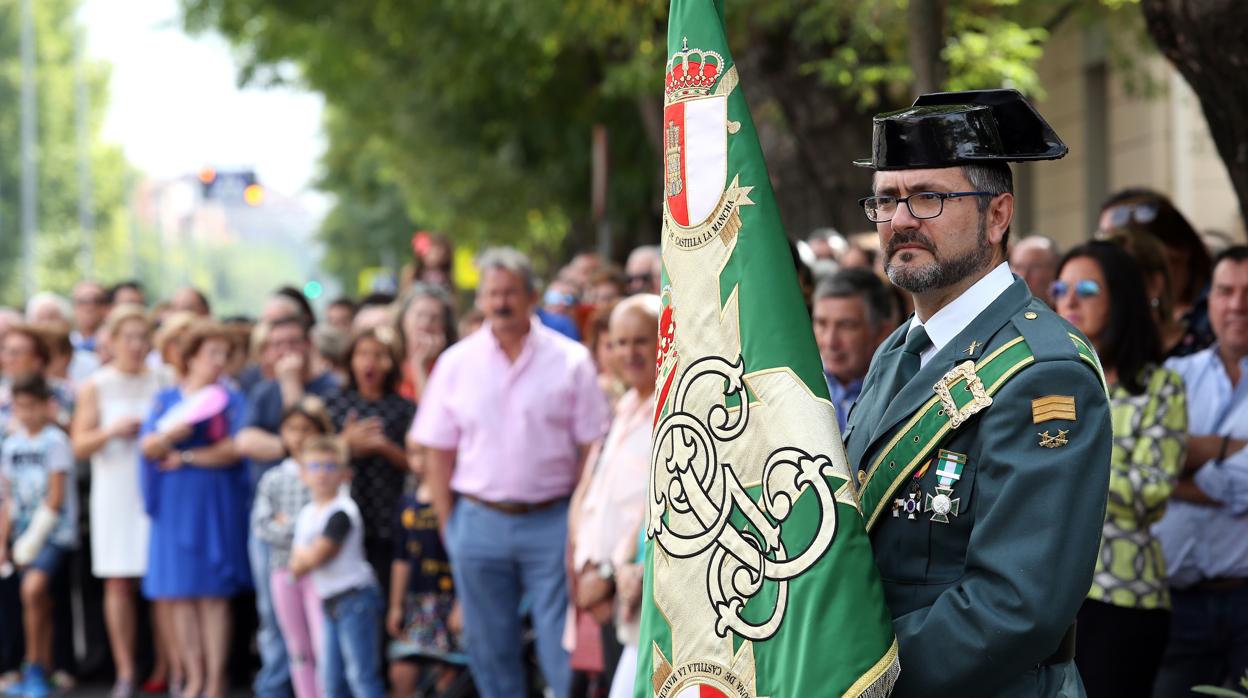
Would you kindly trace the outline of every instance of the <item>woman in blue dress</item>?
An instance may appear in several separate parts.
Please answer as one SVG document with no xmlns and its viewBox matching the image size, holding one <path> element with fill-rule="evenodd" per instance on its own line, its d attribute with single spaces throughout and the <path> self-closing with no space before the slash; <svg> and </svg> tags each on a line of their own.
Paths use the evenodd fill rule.
<svg viewBox="0 0 1248 698">
<path fill-rule="evenodd" d="M 142 583 L 145 597 L 169 603 L 173 622 L 174 648 L 183 659 L 185 683 L 181 691 L 183 698 L 222 698 L 227 690 L 225 674 L 230 632 L 229 599 L 251 584 L 246 552 L 249 477 L 235 449 L 232 438 L 242 425 L 245 403 L 241 395 L 219 384 L 234 346 L 225 328 L 209 321 L 191 328 L 182 341 L 179 385 L 160 391 L 142 430 L 142 482 L 145 504 L 151 523 L 148 572 Z M 199 414 L 172 418 L 210 393 L 225 390 L 216 396 L 217 409 L 202 410 Z"/>
</svg>

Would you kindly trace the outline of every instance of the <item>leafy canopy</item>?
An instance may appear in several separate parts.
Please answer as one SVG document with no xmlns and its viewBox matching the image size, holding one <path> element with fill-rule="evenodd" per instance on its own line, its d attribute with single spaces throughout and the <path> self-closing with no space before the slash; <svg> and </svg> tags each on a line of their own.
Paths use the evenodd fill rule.
<svg viewBox="0 0 1248 698">
<path fill-rule="evenodd" d="M 300 81 L 327 97 L 329 140 L 321 186 L 339 198 L 322 231 L 330 270 L 348 282 L 360 268 L 383 262 L 380 250 L 402 251 L 416 226 L 444 230 L 461 243 L 512 243 L 544 257 L 591 244 L 590 145 L 593 125 L 604 124 L 610 132 L 611 190 L 608 213 L 624 244 L 657 239 L 659 203 L 659 118 L 666 39 L 666 3 L 661 0 L 467 0 L 416 2 L 405 0 L 183 0 L 189 28 L 221 30 L 236 46 L 244 66 L 239 79 L 257 83 Z M 841 1 L 727 0 L 726 11 L 738 64 L 791 66 L 809 85 L 864 114 L 909 102 L 911 73 L 907 55 L 906 0 Z M 947 63 L 951 89 L 1009 84 L 1031 93 L 1039 91 L 1035 69 L 1051 24 L 1072 14 L 1108 12 L 1132 0 L 1105 0 L 1101 3 L 1025 3 L 1014 0 L 948 0 L 945 43 L 939 59 Z M 777 127 L 790 130 L 800 146 L 814 144 L 781 117 Z"/>
</svg>

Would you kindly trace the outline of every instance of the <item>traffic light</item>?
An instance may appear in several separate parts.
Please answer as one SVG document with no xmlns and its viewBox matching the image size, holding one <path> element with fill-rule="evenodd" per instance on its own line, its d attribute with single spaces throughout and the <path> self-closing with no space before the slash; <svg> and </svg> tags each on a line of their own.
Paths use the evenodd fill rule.
<svg viewBox="0 0 1248 698">
<path fill-rule="evenodd" d="M 260 185 L 254 171 L 250 170 L 241 170 L 225 171 L 205 166 L 197 175 L 203 199 L 223 202 L 228 204 L 235 203 L 244 203 L 250 206 L 258 206 L 263 202 L 266 193 L 262 185 Z"/>
<path fill-rule="evenodd" d="M 250 206 L 255 207 L 260 205 L 263 201 L 265 197 L 265 191 L 261 185 L 254 183 L 245 187 L 243 191 L 243 200 Z"/>
<path fill-rule="evenodd" d="M 320 298 L 324 291 L 323 286 L 318 280 L 310 280 L 303 286 L 303 293 L 308 299 L 313 300 Z"/>
</svg>

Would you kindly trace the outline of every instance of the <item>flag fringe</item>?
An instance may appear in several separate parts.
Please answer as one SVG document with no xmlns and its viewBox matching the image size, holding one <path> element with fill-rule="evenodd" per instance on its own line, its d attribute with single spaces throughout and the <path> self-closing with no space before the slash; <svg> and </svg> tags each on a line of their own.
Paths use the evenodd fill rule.
<svg viewBox="0 0 1248 698">
<path fill-rule="evenodd" d="M 892 692 L 895 684 L 900 674 L 899 646 L 895 637 L 888 650 L 867 673 L 862 676 L 843 694 L 841 698 L 887 698 Z"/>
<path fill-rule="evenodd" d="M 862 692 L 858 694 L 858 698 L 888 698 L 891 694 L 894 688 L 896 682 L 900 674 L 900 664 L 898 659 L 894 657 L 892 662 L 883 673 Z"/>
</svg>

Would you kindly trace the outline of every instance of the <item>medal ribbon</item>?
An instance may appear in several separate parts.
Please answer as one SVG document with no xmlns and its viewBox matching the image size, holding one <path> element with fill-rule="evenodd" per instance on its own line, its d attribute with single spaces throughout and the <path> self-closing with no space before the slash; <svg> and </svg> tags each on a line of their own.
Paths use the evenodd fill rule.
<svg viewBox="0 0 1248 698">
<path fill-rule="evenodd" d="M 966 462 L 965 455 L 941 449 L 938 453 L 938 463 L 936 473 L 939 486 L 948 488 L 952 488 L 955 483 L 959 481 Z"/>
<path fill-rule="evenodd" d="M 859 492 L 859 503 L 868 531 L 873 530 L 881 514 L 905 479 L 911 477 L 920 464 L 929 459 L 930 455 L 953 429 L 938 397 L 931 397 L 896 433 L 873 463 Z M 987 395 L 992 396 L 1016 373 L 1034 362 L 1034 357 L 1021 336 L 1008 342 L 977 362 L 975 371 L 984 385 Z M 1103 381 L 1103 376 L 1098 359 L 1092 349 L 1072 333 L 1070 337 L 1075 346 L 1080 359 L 1088 363 Z M 969 400 L 964 391 L 957 390 L 953 393 L 960 406 Z"/>
</svg>

